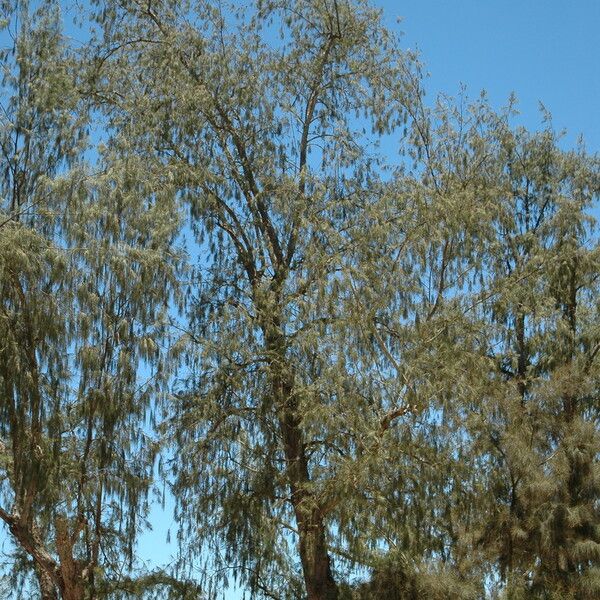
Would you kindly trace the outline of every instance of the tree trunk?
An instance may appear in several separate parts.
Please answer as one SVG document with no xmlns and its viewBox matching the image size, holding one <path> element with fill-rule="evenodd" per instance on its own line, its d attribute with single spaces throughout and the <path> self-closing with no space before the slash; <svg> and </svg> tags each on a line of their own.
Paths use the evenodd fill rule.
<svg viewBox="0 0 600 600">
<path fill-rule="evenodd" d="M 32 557 L 40 589 L 40 600 L 84 600 L 85 594 L 85 583 L 84 570 L 80 561 L 73 558 L 73 548 L 76 533 L 70 535 L 66 519 L 59 518 L 55 521 L 57 550 L 60 561 L 56 561 L 46 548 L 34 522 L 25 522 L 20 518 L 20 514 L 17 510 L 10 514 L 0 508 L 0 517 L 7 525 L 17 544 Z"/>
<path fill-rule="evenodd" d="M 73 533 L 69 531 L 68 521 L 62 517 L 55 518 L 56 542 L 56 546 L 60 561 L 61 583 L 61 596 L 62 600 L 83 600 L 85 595 L 85 587 L 83 577 L 83 567 L 79 560 L 73 559 L 73 549 L 78 530 L 76 529 Z"/>
<path fill-rule="evenodd" d="M 288 468 L 288 476 L 299 538 L 299 550 L 307 592 L 308 600 L 337 600 L 339 594 L 331 569 L 331 563 L 326 544 L 325 527 L 322 514 L 316 498 L 305 489 L 310 480 L 308 469 L 308 462 L 303 442 L 299 417 L 287 406 L 280 418 L 280 422 Z"/>
<path fill-rule="evenodd" d="M 293 369 L 286 360 L 285 352 L 284 335 L 277 326 L 275 331 L 264 328 L 270 367 L 273 397 L 279 417 L 279 424 L 282 436 L 287 467 L 287 475 L 299 538 L 299 551 L 308 600 L 337 600 L 340 594 L 331 569 L 331 561 L 327 550 L 325 525 L 322 511 L 317 498 L 308 489 L 310 478 L 307 456 L 302 431 L 301 418 L 298 412 L 298 402 L 294 392 L 294 380 Z"/>
<path fill-rule="evenodd" d="M 41 600 L 55 600 L 59 597 L 63 600 L 84 600 L 83 585 L 79 595 L 74 595 L 70 592 L 73 588 L 70 582 L 65 583 L 65 572 L 62 564 L 56 561 L 46 548 L 42 540 L 39 532 L 34 522 L 23 519 L 19 510 L 15 510 L 10 514 L 0 508 L 0 518 L 7 523 L 10 531 L 18 545 L 31 556 L 35 564 L 35 568 L 40 588 Z M 60 543 L 60 532 L 57 531 L 57 547 Z"/>
</svg>

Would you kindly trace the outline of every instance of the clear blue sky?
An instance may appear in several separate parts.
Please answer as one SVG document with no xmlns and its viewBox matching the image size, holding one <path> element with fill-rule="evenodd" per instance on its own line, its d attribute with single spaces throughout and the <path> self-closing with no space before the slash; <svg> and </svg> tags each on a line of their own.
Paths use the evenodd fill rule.
<svg viewBox="0 0 600 600">
<path fill-rule="evenodd" d="M 538 107 L 541 100 L 552 114 L 555 128 L 569 130 L 564 143 L 571 146 L 582 132 L 590 152 L 600 151 L 600 0 L 376 0 L 375 4 L 383 8 L 388 25 L 404 32 L 404 47 L 419 49 L 430 77 L 427 87 L 430 102 L 439 91 L 455 95 L 462 83 L 466 85 L 470 97 L 474 99 L 482 88 L 486 90 L 494 107 L 504 106 L 510 93 L 515 92 L 520 102 L 521 122 L 528 127 L 538 127 L 540 122 Z M 400 25 L 396 25 L 396 17 L 403 17 Z"/>
<path fill-rule="evenodd" d="M 430 76 L 426 85 L 430 103 L 440 91 L 455 95 L 462 84 L 466 85 L 470 97 L 475 98 L 482 89 L 486 90 L 494 107 L 503 106 L 511 92 L 515 92 L 520 101 L 521 122 L 532 129 L 540 125 L 539 100 L 552 112 L 555 128 L 569 130 L 564 144 L 572 145 L 579 134 L 583 133 L 590 151 L 600 151 L 600 0 L 376 0 L 375 4 L 383 9 L 386 21 L 390 27 L 404 32 L 403 47 L 419 49 Z M 166 544 L 166 532 L 170 525 L 171 516 L 167 507 L 166 513 L 157 508 L 151 515 L 155 531 L 143 535 L 138 550 L 149 564 L 162 564 L 175 548 Z M 240 593 L 232 592 L 225 597 L 231 600 L 241 598 Z M 2 547 L 4 530 L 0 528 L 0 551 Z M 396 17 L 402 17 L 401 23 L 397 25 Z"/>
</svg>

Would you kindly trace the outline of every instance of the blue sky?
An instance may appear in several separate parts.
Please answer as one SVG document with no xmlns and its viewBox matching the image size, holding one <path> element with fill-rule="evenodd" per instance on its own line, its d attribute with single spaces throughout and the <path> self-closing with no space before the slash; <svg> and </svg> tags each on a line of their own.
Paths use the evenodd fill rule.
<svg viewBox="0 0 600 600">
<path fill-rule="evenodd" d="M 426 85 L 430 103 L 440 91 L 455 96 L 463 83 L 472 99 L 484 88 L 495 108 L 502 106 L 513 91 L 519 99 L 520 122 L 533 129 L 540 125 L 539 101 L 552 113 L 555 127 L 569 131 L 564 141 L 565 146 L 572 146 L 579 134 L 584 134 L 589 151 L 600 151 L 600 51 L 598 31 L 600 26 L 600 0 L 376 0 L 374 4 L 383 8 L 385 20 L 390 27 L 404 32 L 403 47 L 418 49 L 430 75 Z M 170 525 L 171 516 L 168 505 L 165 513 L 158 508 L 150 515 L 155 529 L 140 539 L 139 552 L 151 566 L 164 563 L 175 548 L 166 543 L 166 532 Z M 226 594 L 226 600 L 233 600 L 242 597 L 237 591 Z M 0 553 L 5 542 L 5 531 L 0 527 Z M 396 21 L 397 17 L 403 17 L 400 25 Z"/>
<path fill-rule="evenodd" d="M 376 0 L 375 4 L 383 9 L 388 25 L 404 32 L 403 46 L 419 50 L 430 76 L 426 86 L 430 102 L 440 92 L 456 95 L 462 83 L 466 85 L 469 96 L 474 99 L 482 88 L 486 90 L 494 107 L 503 106 L 511 92 L 515 92 L 519 100 L 520 120 L 524 125 L 534 128 L 540 125 L 539 104 L 540 100 L 552 114 L 556 130 L 568 129 L 564 144 L 571 147 L 582 132 L 589 151 L 596 152 L 600 150 L 600 4 L 599 0 Z M 396 23 L 396 17 L 403 17 L 400 25 Z"/>
</svg>

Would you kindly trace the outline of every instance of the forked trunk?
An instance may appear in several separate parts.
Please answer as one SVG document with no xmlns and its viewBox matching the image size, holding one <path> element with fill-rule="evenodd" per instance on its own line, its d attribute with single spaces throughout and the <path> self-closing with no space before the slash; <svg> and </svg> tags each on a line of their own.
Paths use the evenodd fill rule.
<svg viewBox="0 0 600 600">
<path fill-rule="evenodd" d="M 73 557 L 74 546 L 77 535 L 77 530 L 71 533 L 67 520 L 63 518 L 59 517 L 55 520 L 56 540 L 57 551 L 60 560 L 61 584 L 61 600 L 84 600 L 85 592 L 85 584 L 83 574 L 83 564 Z"/>
</svg>

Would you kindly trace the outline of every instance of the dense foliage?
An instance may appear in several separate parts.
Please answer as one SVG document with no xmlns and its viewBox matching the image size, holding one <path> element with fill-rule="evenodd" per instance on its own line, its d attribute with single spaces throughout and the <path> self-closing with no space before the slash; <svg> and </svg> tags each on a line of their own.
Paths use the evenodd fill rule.
<svg viewBox="0 0 600 600">
<path fill-rule="evenodd" d="M 219 598 L 232 582 L 257 598 L 325 600 L 486 598 L 587 600 L 600 595 L 600 398 L 600 253 L 594 216 L 600 191 L 600 161 L 582 148 L 564 151 L 548 117 L 539 133 L 513 127 L 514 104 L 497 114 L 486 103 L 442 98 L 433 106 L 425 104 L 419 63 L 382 24 L 380 14 L 364 0 L 265 0 L 240 7 L 210 0 L 98 0 L 80 8 L 72 28 L 84 41 L 76 44 L 64 31 L 66 3 L 1 2 L 3 33 L 0 145 L 3 174 L 0 203 L 0 518 L 13 545 L 3 580 L 8 598 Z M 142 565 L 136 544 L 154 504 L 173 499 L 178 551 L 173 565 Z"/>
</svg>

